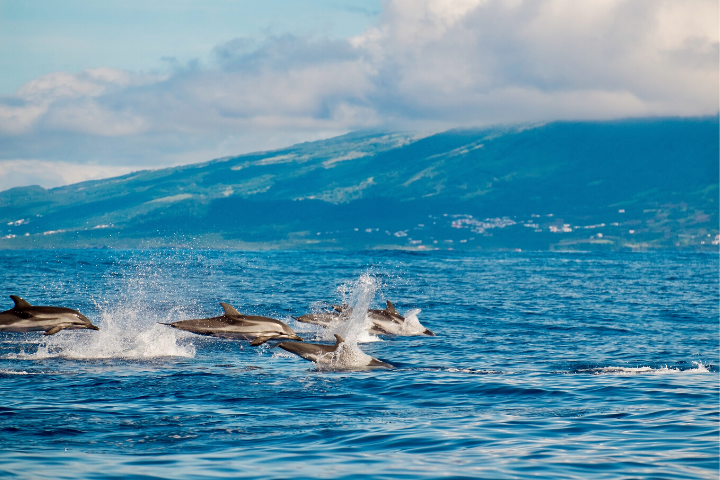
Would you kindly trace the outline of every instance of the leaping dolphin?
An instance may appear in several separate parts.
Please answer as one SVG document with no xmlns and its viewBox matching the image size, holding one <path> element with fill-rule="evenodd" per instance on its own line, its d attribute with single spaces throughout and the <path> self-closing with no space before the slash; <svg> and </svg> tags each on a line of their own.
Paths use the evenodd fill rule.
<svg viewBox="0 0 720 480">
<path fill-rule="evenodd" d="M 233 307 L 227 303 L 221 302 L 224 311 L 224 315 L 209 318 L 185 320 L 171 323 L 163 323 L 175 328 L 197 334 L 227 338 L 251 340 L 251 345 L 255 346 L 260 345 L 272 339 L 280 339 L 303 340 L 286 324 L 278 320 L 267 317 L 241 314 Z"/>
<path fill-rule="evenodd" d="M 282 342 L 277 344 L 276 347 L 279 347 L 304 359 L 314 362 L 319 365 L 326 365 L 338 360 L 333 357 L 339 346 L 345 341 L 340 335 L 335 333 L 336 343 L 333 345 L 320 344 L 289 342 Z M 369 357 L 370 359 L 365 365 L 356 365 L 356 367 L 372 367 L 395 368 L 391 365 L 381 361 L 373 357 Z M 352 368 L 354 366 L 348 365 Z"/>
<path fill-rule="evenodd" d="M 17 295 L 9 295 L 15 304 L 14 308 L 0 312 L 0 331 L 21 333 L 35 331 L 44 331 L 46 335 L 52 335 L 62 330 L 81 329 L 87 329 L 100 330 L 97 326 L 93 325 L 86 317 L 77 311 L 69 308 L 48 306 L 34 306 Z"/>
<path fill-rule="evenodd" d="M 367 331 L 372 334 L 380 335 L 417 336 L 417 335 L 436 336 L 433 332 L 426 328 L 417 321 L 408 324 L 407 319 L 398 313 L 392 303 L 388 299 L 386 309 L 382 310 L 369 309 L 367 313 L 367 318 L 369 321 L 366 325 Z M 327 328 L 333 322 L 338 320 L 342 322 L 346 321 L 352 313 L 352 308 L 344 305 L 333 305 L 334 311 L 314 314 L 309 314 L 294 318 L 300 322 L 319 325 Z"/>
<path fill-rule="evenodd" d="M 367 316 L 373 324 L 367 331 L 372 334 L 385 334 L 405 336 L 413 336 L 417 335 L 436 336 L 433 332 L 426 328 L 418 322 L 415 324 L 409 324 L 406 318 L 399 314 L 391 302 L 387 299 L 386 304 L 386 309 L 383 310 L 369 309 Z"/>
</svg>

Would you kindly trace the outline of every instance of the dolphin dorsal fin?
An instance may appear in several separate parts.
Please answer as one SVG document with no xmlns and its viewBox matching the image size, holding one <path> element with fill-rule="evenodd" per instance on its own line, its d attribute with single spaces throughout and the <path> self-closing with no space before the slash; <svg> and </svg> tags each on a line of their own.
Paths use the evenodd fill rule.
<svg viewBox="0 0 720 480">
<path fill-rule="evenodd" d="M 18 296 L 14 295 L 10 295 L 10 298 L 14 301 L 16 309 L 17 308 L 31 307 L 32 305 L 28 302 Z"/>
<path fill-rule="evenodd" d="M 227 303 L 221 302 L 221 306 L 222 306 L 226 315 L 238 316 L 241 315 L 234 307 L 228 304 Z"/>
<path fill-rule="evenodd" d="M 335 333 L 336 342 L 335 346 L 337 347 L 337 346 L 345 341 L 340 335 L 336 334 Z"/>
<path fill-rule="evenodd" d="M 389 313 L 393 314 L 397 314 L 397 312 L 394 306 L 389 299 L 386 302 L 386 311 Z"/>
</svg>

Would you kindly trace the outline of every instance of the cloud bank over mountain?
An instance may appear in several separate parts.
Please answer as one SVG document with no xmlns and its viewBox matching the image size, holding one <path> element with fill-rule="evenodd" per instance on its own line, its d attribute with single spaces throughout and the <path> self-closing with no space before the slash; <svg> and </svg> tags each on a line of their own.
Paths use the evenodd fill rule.
<svg viewBox="0 0 720 480">
<path fill-rule="evenodd" d="M 626 117 L 716 115 L 718 111 L 718 3 L 711 0 L 670 1 L 654 0 L 577 1 L 561 0 L 456 0 L 395 0 L 386 2 L 375 27 L 347 40 L 285 35 L 261 39 L 239 38 L 214 47 L 214 63 L 177 65 L 166 75 L 153 75 L 102 68 L 73 73 L 55 72 L 30 81 L 12 95 L 0 97 L 0 188 L 30 183 L 36 177 L 49 186 L 114 172 L 187 163 L 322 138 L 364 128 L 430 130 L 500 123 L 622 118 Z M 42 175 L 23 174 L 31 165 L 43 165 Z"/>
</svg>

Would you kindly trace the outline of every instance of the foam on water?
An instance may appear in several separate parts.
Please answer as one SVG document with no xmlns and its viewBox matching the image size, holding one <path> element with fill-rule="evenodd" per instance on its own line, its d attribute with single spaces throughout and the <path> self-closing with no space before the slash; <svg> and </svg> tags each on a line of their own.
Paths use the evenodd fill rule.
<svg viewBox="0 0 720 480">
<path fill-rule="evenodd" d="M 604 374 L 629 375 L 642 374 L 674 374 L 681 373 L 686 374 L 709 373 L 709 371 L 705 365 L 702 362 L 695 361 L 691 362 L 697 367 L 683 370 L 676 368 L 669 368 L 666 366 L 658 368 L 653 368 L 648 366 L 636 367 L 618 367 L 614 366 L 595 368 L 579 371 L 584 373 L 587 372 L 599 375 Z"/>
<path fill-rule="evenodd" d="M 101 320 L 98 321 L 99 331 L 86 330 L 74 331 L 64 331 L 49 337 L 42 337 L 35 353 L 27 354 L 21 351 L 15 358 L 37 360 L 52 358 L 60 358 L 86 360 L 91 359 L 147 359 L 176 356 L 183 357 L 195 357 L 195 347 L 189 342 L 187 334 L 157 323 L 161 321 L 169 322 L 168 318 L 153 318 L 143 309 L 132 306 L 121 307 L 113 309 L 101 311 Z"/>
</svg>

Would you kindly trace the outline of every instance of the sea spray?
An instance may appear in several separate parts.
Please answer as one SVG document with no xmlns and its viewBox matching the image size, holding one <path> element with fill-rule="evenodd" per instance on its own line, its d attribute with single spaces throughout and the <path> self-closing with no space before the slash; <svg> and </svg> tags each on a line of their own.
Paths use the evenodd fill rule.
<svg viewBox="0 0 720 480">
<path fill-rule="evenodd" d="M 405 321 L 403 323 L 402 328 L 400 334 L 409 336 L 421 334 L 427 330 L 419 321 L 417 315 L 422 311 L 419 309 L 412 309 L 404 314 Z"/>
<path fill-rule="evenodd" d="M 56 358 L 79 359 L 147 359 L 172 356 L 195 357 L 195 347 L 188 340 L 188 335 L 159 324 L 158 321 L 168 321 L 172 313 L 163 318 L 154 318 L 146 309 L 135 306 L 119 306 L 113 309 L 101 311 L 100 330 L 96 332 L 72 331 L 43 338 L 38 346 L 37 353 L 19 356 L 19 358 L 35 359 Z"/>
<path fill-rule="evenodd" d="M 330 324 L 324 335 L 324 340 L 333 340 L 335 334 L 342 336 L 347 343 L 355 345 L 360 341 L 362 342 L 367 335 L 367 311 L 374 297 L 378 287 L 378 282 L 376 278 L 368 273 L 363 273 L 359 279 L 349 284 L 344 284 L 339 290 L 348 292 L 345 303 L 348 305 L 350 314 L 346 319 L 339 319 Z"/>
<path fill-rule="evenodd" d="M 335 334 L 341 336 L 344 340 L 333 353 L 328 354 L 327 362 L 318 362 L 318 368 L 325 369 L 349 369 L 367 366 L 372 361 L 372 357 L 361 351 L 358 347 L 358 342 L 377 341 L 377 337 L 370 336 L 367 332 L 367 312 L 377 290 L 378 282 L 376 278 L 368 273 L 363 273 L 357 281 L 342 286 L 338 289 L 347 293 L 345 302 L 351 310 L 347 320 L 336 320 L 325 330 L 323 340 L 335 340 Z"/>
<path fill-rule="evenodd" d="M 81 359 L 148 359 L 173 356 L 194 357 L 196 351 L 189 334 L 158 324 L 176 320 L 180 317 L 187 317 L 186 306 L 178 307 L 176 300 L 181 293 L 171 275 L 166 275 L 162 268 L 151 263 L 131 265 L 131 270 L 120 275 L 110 271 L 104 276 L 106 289 L 117 294 L 105 297 L 100 301 L 94 301 L 98 314 L 92 319 L 99 327 L 100 331 L 64 331 L 54 335 L 41 338 L 36 352 L 32 354 L 18 354 L 19 358 L 35 359 L 54 358 Z M 166 307 L 158 307 L 157 303 L 164 303 Z"/>
</svg>

